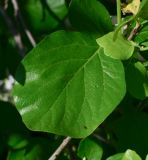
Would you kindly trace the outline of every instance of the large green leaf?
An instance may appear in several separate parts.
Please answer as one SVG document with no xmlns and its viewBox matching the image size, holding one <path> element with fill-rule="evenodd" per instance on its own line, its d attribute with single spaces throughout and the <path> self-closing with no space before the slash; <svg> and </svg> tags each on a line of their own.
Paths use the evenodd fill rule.
<svg viewBox="0 0 148 160">
<path fill-rule="evenodd" d="M 94 39 L 91 37 L 77 32 L 73 33 L 63 31 L 59 31 L 52 34 L 46 38 L 34 49 L 25 57 L 17 71 L 16 78 L 19 83 L 16 83 L 13 91 L 14 99 L 17 108 L 22 116 L 23 120 L 28 127 L 33 130 L 44 131 L 62 135 L 68 135 L 72 137 L 83 137 L 87 136 L 95 130 L 115 108 L 124 96 L 125 92 L 124 70 L 121 62 L 113 59 L 104 55 L 102 48 L 98 46 Z"/>
<path fill-rule="evenodd" d="M 84 157 L 88 160 L 101 160 L 103 152 L 103 150 L 100 146 L 99 144 L 98 144 L 92 140 L 88 138 L 87 138 L 83 140 L 82 140 L 79 145 L 78 151 L 78 155 L 80 158 L 84 158 Z"/>
<path fill-rule="evenodd" d="M 125 40 L 121 34 L 118 34 L 117 38 L 114 42 L 113 38 L 114 32 L 111 32 L 107 34 L 102 37 L 97 39 L 97 43 L 102 47 L 104 48 L 104 53 L 108 56 L 112 57 L 112 58 L 124 60 L 128 59 L 132 56 L 134 49 L 134 47 L 130 41 Z"/>
<path fill-rule="evenodd" d="M 113 30 L 111 19 L 109 14 L 105 7 L 99 2 L 96 0 L 72 0 L 69 11 L 71 23 L 79 30 L 84 32 L 88 32 L 93 34 L 97 36 L 98 37 L 107 33 Z"/>
</svg>

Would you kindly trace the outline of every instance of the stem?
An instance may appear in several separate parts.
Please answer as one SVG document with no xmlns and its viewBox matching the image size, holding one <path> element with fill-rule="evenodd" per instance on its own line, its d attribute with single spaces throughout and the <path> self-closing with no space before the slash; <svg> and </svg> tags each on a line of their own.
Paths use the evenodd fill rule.
<svg viewBox="0 0 148 160">
<path fill-rule="evenodd" d="M 18 17 L 20 21 L 21 22 L 25 33 L 32 46 L 35 47 L 36 46 L 36 42 L 33 36 L 27 27 L 25 23 L 21 14 L 17 0 L 11 0 L 14 10 L 14 14 L 16 18 Z"/>
<path fill-rule="evenodd" d="M 65 138 L 61 144 L 55 151 L 52 155 L 48 160 L 55 160 L 59 154 L 60 154 L 70 141 L 71 139 L 71 137 L 66 137 L 68 138 Z"/>
<path fill-rule="evenodd" d="M 138 30 L 140 27 L 140 23 L 138 22 L 136 22 L 136 25 L 131 32 L 128 38 L 129 41 L 131 41 L 136 34 L 137 34 Z"/>
<path fill-rule="evenodd" d="M 17 31 L 16 27 L 13 23 L 9 16 L 7 14 L 5 10 L 0 6 L 0 15 L 2 15 L 10 31 L 13 36 L 14 40 L 16 44 L 16 46 L 18 49 L 21 56 L 24 57 L 25 53 L 25 49 L 23 44 L 22 41 L 20 33 Z"/>
<path fill-rule="evenodd" d="M 117 2 L 117 20 L 118 26 L 121 22 L 121 0 L 116 0 Z"/>
</svg>

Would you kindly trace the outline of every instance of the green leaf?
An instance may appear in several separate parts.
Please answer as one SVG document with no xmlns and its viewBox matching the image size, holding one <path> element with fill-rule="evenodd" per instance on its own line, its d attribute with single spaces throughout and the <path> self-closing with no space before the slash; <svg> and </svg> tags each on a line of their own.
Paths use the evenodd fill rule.
<svg viewBox="0 0 148 160">
<path fill-rule="evenodd" d="M 67 12 L 67 9 L 64 0 L 46 0 L 48 1 L 40 0 L 21 0 L 20 4 L 21 9 L 23 15 L 30 27 L 32 32 L 36 34 L 49 32 L 50 31 L 56 28 L 56 27 L 60 25 L 62 19 L 66 16 Z M 23 2 L 23 5 L 21 5 L 22 4 Z"/>
<path fill-rule="evenodd" d="M 142 160 L 138 154 L 134 151 L 128 149 L 125 153 L 122 159 L 123 160 Z"/>
<path fill-rule="evenodd" d="M 99 37 L 113 30 L 113 28 L 110 16 L 108 12 L 104 6 L 99 2 L 95 0 L 72 0 L 69 10 L 70 20 L 74 27 L 75 27 L 80 31 L 81 31 L 94 34 L 97 37 Z"/>
<path fill-rule="evenodd" d="M 65 0 L 47 0 L 48 7 L 62 20 L 67 14 L 68 11 L 65 3 Z"/>
<path fill-rule="evenodd" d="M 135 36 L 134 41 L 138 42 L 136 43 L 141 43 L 148 40 L 148 26 L 146 26 L 142 28 L 139 33 Z"/>
<path fill-rule="evenodd" d="M 111 156 L 105 160 L 122 160 L 123 155 L 125 154 L 123 153 L 120 153 L 116 154 L 112 156 Z"/>
<path fill-rule="evenodd" d="M 142 46 L 148 47 L 148 41 L 141 43 Z M 147 48 L 147 50 L 148 50 L 148 49 Z"/>
<path fill-rule="evenodd" d="M 1 156 L 2 154 L 6 152 L 7 148 L 7 143 L 10 135 L 13 134 L 20 134 L 28 136 L 28 131 L 22 122 L 21 118 L 16 109 L 13 105 L 7 102 L 4 102 L 0 101 L 0 159 L 4 159 Z"/>
<path fill-rule="evenodd" d="M 127 66 L 125 70 L 126 79 L 127 89 L 129 91 L 131 95 L 139 99 L 143 99 L 147 97 L 148 97 L 148 73 L 145 67 L 144 66 L 141 62 L 137 62 L 133 64 L 132 63 L 127 65 Z"/>
<path fill-rule="evenodd" d="M 101 160 L 103 152 L 103 151 L 99 144 L 98 144 L 92 140 L 88 138 L 87 138 L 83 140 L 82 140 L 79 145 L 78 150 L 78 155 L 80 158 L 84 158 L 84 157 L 88 160 Z"/>
<path fill-rule="evenodd" d="M 68 135 L 72 137 L 85 137 L 92 133 L 105 119 L 115 108 L 124 96 L 125 92 L 124 70 L 121 62 L 113 59 L 104 55 L 102 48 L 98 46 L 93 38 L 84 34 L 75 32 L 74 33 L 62 31 L 54 33 L 47 37 L 34 49 L 27 55 L 18 69 L 17 72 L 16 78 L 19 83 L 16 83 L 13 92 L 15 104 L 28 128 L 33 130 L 44 131 L 62 135 Z"/>
<path fill-rule="evenodd" d="M 24 135 L 18 134 L 14 134 L 10 135 L 7 143 L 9 146 L 10 147 L 14 149 L 19 149 L 23 148 L 28 144 L 28 140 Z"/>
<path fill-rule="evenodd" d="M 49 152 L 50 148 L 48 148 L 49 146 L 49 141 L 46 140 L 48 139 L 40 138 L 34 138 L 29 141 L 30 143 L 24 148 L 20 149 L 10 150 L 7 157 L 7 160 L 47 160 L 49 156 Z"/>
<path fill-rule="evenodd" d="M 113 133 L 117 140 L 115 143 L 116 144 L 115 147 L 118 153 L 119 152 L 123 152 L 121 151 L 128 149 L 126 148 L 131 148 L 137 152 L 144 158 L 148 151 L 147 149 L 148 147 L 148 141 L 147 137 L 148 133 L 148 114 L 143 112 L 135 112 L 132 110 L 128 110 L 126 114 L 123 114 L 123 116 L 117 120 L 112 121 L 110 127 L 112 129 Z M 124 108 L 127 106 L 123 106 Z M 129 106 L 130 107 L 132 104 Z"/>
<path fill-rule="evenodd" d="M 148 0 L 142 0 L 139 11 L 138 16 L 142 17 L 144 19 L 148 19 Z"/>
<path fill-rule="evenodd" d="M 124 60 L 129 59 L 132 55 L 134 51 L 134 47 L 130 41 L 125 40 L 121 34 L 118 34 L 116 41 L 113 41 L 113 38 L 114 32 L 111 32 L 107 34 L 102 37 L 97 39 L 97 42 L 102 48 L 103 46 L 104 52 L 106 55 L 116 59 Z"/>
</svg>

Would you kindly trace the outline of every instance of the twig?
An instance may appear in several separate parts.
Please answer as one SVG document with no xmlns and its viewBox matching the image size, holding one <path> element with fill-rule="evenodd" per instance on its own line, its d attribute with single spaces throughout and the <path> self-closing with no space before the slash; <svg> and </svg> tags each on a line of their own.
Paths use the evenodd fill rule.
<svg viewBox="0 0 148 160">
<path fill-rule="evenodd" d="M 60 154 L 70 141 L 71 139 L 71 137 L 66 137 L 68 138 L 65 138 L 61 144 L 55 151 L 52 155 L 48 160 L 55 160 L 59 154 Z"/>
<path fill-rule="evenodd" d="M 3 17 L 10 31 L 13 36 L 15 42 L 21 56 L 23 57 L 25 54 L 25 50 L 22 42 L 21 37 L 19 33 L 16 29 L 16 28 L 12 22 L 10 18 L 2 7 L 0 5 L 0 13 Z"/>
<path fill-rule="evenodd" d="M 4 9 L 6 10 L 8 7 L 8 0 L 5 0 L 4 3 Z"/>
<path fill-rule="evenodd" d="M 109 144 L 110 142 L 104 138 L 97 134 L 94 134 L 92 135 L 100 141 L 105 142 L 103 143 Z"/>
<path fill-rule="evenodd" d="M 128 38 L 129 41 L 132 40 L 132 39 L 136 34 L 137 33 L 139 28 L 140 28 L 140 23 L 136 22 L 136 25 L 131 32 Z"/>
<path fill-rule="evenodd" d="M 24 29 L 25 33 L 27 36 L 32 46 L 35 47 L 36 45 L 36 44 L 35 40 L 33 36 L 27 27 L 24 21 L 22 16 L 18 5 L 17 0 L 11 0 L 12 3 L 14 8 L 14 13 L 15 17 L 18 17 L 20 21 L 21 22 Z"/>
</svg>

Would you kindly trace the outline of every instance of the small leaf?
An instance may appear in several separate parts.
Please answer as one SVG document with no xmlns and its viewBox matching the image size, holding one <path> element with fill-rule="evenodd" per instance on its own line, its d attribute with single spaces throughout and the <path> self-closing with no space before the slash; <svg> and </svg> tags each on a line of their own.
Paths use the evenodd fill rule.
<svg viewBox="0 0 148 160">
<path fill-rule="evenodd" d="M 142 160 L 138 154 L 134 151 L 128 149 L 125 153 L 122 159 L 123 160 Z"/>
<path fill-rule="evenodd" d="M 56 17 L 57 16 L 62 20 L 66 15 L 68 11 L 66 7 L 65 0 L 47 0 L 47 2 L 49 9 L 51 9 L 54 13 L 55 15 L 56 13 Z"/>
<path fill-rule="evenodd" d="M 92 140 L 88 138 L 87 138 L 83 140 L 82 140 L 79 145 L 78 151 L 78 155 L 80 158 L 84 158 L 84 157 L 88 160 L 101 160 L 103 152 L 103 151 L 99 144 L 98 144 Z"/>
<path fill-rule="evenodd" d="M 28 144 L 28 140 L 24 135 L 18 134 L 14 134 L 10 135 L 7 143 L 9 146 L 10 147 L 13 149 L 19 149 L 23 148 Z"/>
<path fill-rule="evenodd" d="M 108 12 L 104 6 L 99 2 L 95 0 L 72 0 L 71 4 L 70 5 L 69 12 L 70 16 L 70 20 L 73 26 L 77 28 L 80 31 L 91 33 L 97 37 L 101 36 L 113 30 L 113 27 L 110 16 Z"/>
<path fill-rule="evenodd" d="M 116 59 L 124 60 L 129 59 L 132 55 L 134 51 L 134 47 L 130 41 L 125 40 L 121 34 L 118 34 L 116 41 L 113 41 L 113 38 L 114 32 L 111 32 L 107 34 L 102 37 L 97 39 L 97 42 L 102 48 L 103 46 L 104 52 L 106 55 Z"/>
<path fill-rule="evenodd" d="M 133 13 L 131 14 L 136 15 L 138 13 L 140 5 L 140 0 L 132 0 L 132 1 L 123 8 L 122 7 L 122 11 L 124 14 L 129 13 Z"/>
<path fill-rule="evenodd" d="M 21 149 L 22 148 L 17 149 L 13 149 L 9 151 L 7 158 L 7 160 L 47 160 L 49 156 L 49 153 L 50 149 L 48 149 L 49 145 L 49 141 L 47 139 L 41 138 L 33 138 L 28 141 L 29 143 L 28 145 Z"/>
<path fill-rule="evenodd" d="M 148 40 L 148 26 L 147 25 L 143 27 L 135 37 L 134 40 L 135 41 L 138 43 L 141 43 Z"/>
<path fill-rule="evenodd" d="M 90 134 L 95 130 L 116 107 L 124 96 L 125 92 L 124 70 L 121 61 L 113 59 L 104 55 L 102 48 L 98 46 L 95 40 L 90 36 L 80 33 L 72 33 L 63 31 L 59 31 L 52 34 L 46 38 L 34 49 L 27 55 L 18 69 L 16 76 L 16 80 L 20 83 L 16 83 L 13 91 L 14 99 L 16 106 L 20 113 L 25 123 L 30 129 L 35 130 L 49 132 L 62 135 L 66 135 L 79 138 L 88 136 Z"/>
<path fill-rule="evenodd" d="M 116 154 L 112 156 L 111 156 L 105 160 L 122 160 L 123 155 L 125 154 L 123 153 L 120 153 Z"/>
<path fill-rule="evenodd" d="M 141 43 L 142 46 L 148 47 L 148 41 L 146 42 Z M 148 50 L 148 49 L 147 48 L 147 50 Z"/>
</svg>

